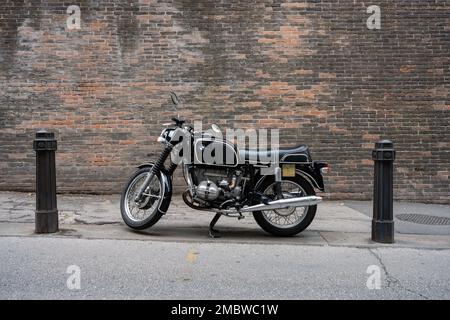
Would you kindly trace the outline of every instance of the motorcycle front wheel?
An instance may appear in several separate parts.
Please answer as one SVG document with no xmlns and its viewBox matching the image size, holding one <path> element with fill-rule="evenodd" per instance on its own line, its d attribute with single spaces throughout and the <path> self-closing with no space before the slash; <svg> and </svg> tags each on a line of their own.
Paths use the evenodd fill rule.
<svg viewBox="0 0 450 320">
<path fill-rule="evenodd" d="M 127 225 L 131 228 L 138 230 L 149 228 L 159 220 L 163 214 L 159 209 L 160 205 L 163 200 L 163 187 L 160 179 L 160 175 L 155 175 L 144 193 L 144 201 L 140 204 L 136 203 L 134 199 L 140 187 L 151 169 L 151 167 L 145 167 L 134 173 L 127 183 L 122 193 L 120 204 L 122 218 Z"/>
<path fill-rule="evenodd" d="M 309 226 L 313 220 L 317 209 L 317 205 L 311 205 L 313 206 L 299 207 L 287 207 L 289 208 L 253 212 L 254 219 L 262 229 L 271 234 L 277 236 L 292 236 L 298 234 Z M 282 192 L 284 196 L 308 196 L 315 195 L 315 192 L 310 183 L 300 176 L 291 177 L 284 177 L 281 183 Z M 264 195 L 273 200 L 277 199 L 274 187 L 275 183 L 274 178 L 265 180 L 259 188 L 263 193 Z"/>
</svg>

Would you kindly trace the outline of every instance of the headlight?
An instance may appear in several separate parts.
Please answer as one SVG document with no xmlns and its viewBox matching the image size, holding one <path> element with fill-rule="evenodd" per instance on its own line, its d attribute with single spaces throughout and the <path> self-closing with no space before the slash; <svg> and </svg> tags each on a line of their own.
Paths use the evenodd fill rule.
<svg viewBox="0 0 450 320">
<path fill-rule="evenodd" d="M 158 142 L 162 142 L 167 141 L 167 135 L 168 131 L 167 129 L 163 129 L 160 135 L 157 139 Z"/>
<path fill-rule="evenodd" d="M 162 143 L 169 142 L 170 142 L 175 133 L 175 130 L 168 129 L 164 129 L 161 133 L 161 134 L 157 139 L 157 141 Z"/>
</svg>

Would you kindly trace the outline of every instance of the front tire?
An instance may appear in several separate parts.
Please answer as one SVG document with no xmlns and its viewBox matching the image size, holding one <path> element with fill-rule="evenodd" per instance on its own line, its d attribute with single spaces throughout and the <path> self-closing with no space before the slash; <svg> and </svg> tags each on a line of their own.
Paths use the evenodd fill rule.
<svg viewBox="0 0 450 320">
<path fill-rule="evenodd" d="M 164 201 L 163 195 L 164 191 L 164 187 L 161 181 L 161 173 L 154 176 L 146 191 L 148 195 L 145 201 L 145 205 L 138 206 L 134 201 L 135 194 L 144 180 L 146 176 L 150 171 L 152 167 L 144 167 L 134 173 L 127 183 L 122 193 L 120 204 L 122 218 L 126 224 L 128 226 L 133 229 L 140 230 L 148 228 L 155 224 L 161 217 L 164 213 L 159 210 L 162 201 Z"/>
<path fill-rule="evenodd" d="M 304 230 L 310 225 L 314 218 L 317 209 L 317 205 L 312 206 L 282 209 L 262 211 L 257 211 L 253 212 L 253 216 L 260 227 L 267 232 L 276 236 L 284 236 L 284 237 L 296 235 Z M 309 182 L 299 175 L 294 177 L 284 177 L 282 181 L 282 190 L 283 194 L 289 190 L 286 190 L 286 186 L 294 188 L 301 192 L 301 196 L 308 196 L 315 195 L 314 189 Z M 265 180 L 258 189 L 267 196 L 275 200 L 275 192 L 271 190 L 275 182 L 273 178 Z M 297 210 L 303 210 L 298 214 Z M 282 224 L 282 222 L 287 222 L 286 224 Z"/>
</svg>

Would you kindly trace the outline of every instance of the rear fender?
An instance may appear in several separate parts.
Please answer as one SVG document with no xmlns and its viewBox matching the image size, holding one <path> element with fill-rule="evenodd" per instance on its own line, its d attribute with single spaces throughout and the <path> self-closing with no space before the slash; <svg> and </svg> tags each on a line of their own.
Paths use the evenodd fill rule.
<svg viewBox="0 0 450 320">
<path fill-rule="evenodd" d="M 311 164 L 296 164 L 296 174 L 302 177 L 311 184 L 312 187 L 321 191 L 324 191 L 324 184 L 322 175 L 320 171 L 320 167 L 316 166 L 314 162 Z M 261 184 L 267 177 L 271 177 L 271 175 L 263 175 L 258 178 L 255 188 L 256 190 Z"/>
<path fill-rule="evenodd" d="M 172 187 L 172 181 L 169 174 L 168 174 L 167 170 L 163 169 L 162 168 L 159 174 L 160 181 L 162 182 L 163 188 L 163 199 L 160 203 L 159 207 L 158 208 L 160 212 L 165 214 L 167 211 L 169 207 L 171 200 L 173 190 Z M 139 169 L 146 168 L 152 168 L 154 164 L 151 162 L 147 162 L 149 163 L 144 163 L 138 166 Z"/>
<path fill-rule="evenodd" d="M 322 175 L 320 171 L 320 167 L 316 166 L 314 162 L 311 164 L 297 164 L 296 167 L 296 174 L 297 174 L 303 177 L 310 182 L 313 187 L 321 191 L 324 191 L 324 184 Z"/>
</svg>

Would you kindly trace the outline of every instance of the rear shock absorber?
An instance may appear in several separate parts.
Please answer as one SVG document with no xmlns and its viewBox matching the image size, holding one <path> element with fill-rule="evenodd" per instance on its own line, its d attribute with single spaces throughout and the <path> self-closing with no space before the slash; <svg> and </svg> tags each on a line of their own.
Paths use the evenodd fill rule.
<svg viewBox="0 0 450 320">
<path fill-rule="evenodd" d="M 274 173 L 275 181 L 274 190 L 276 194 L 278 199 L 282 199 L 283 198 L 282 187 L 281 189 L 282 176 L 282 172 L 280 167 L 278 165 L 276 168 L 275 166 Z"/>
</svg>

